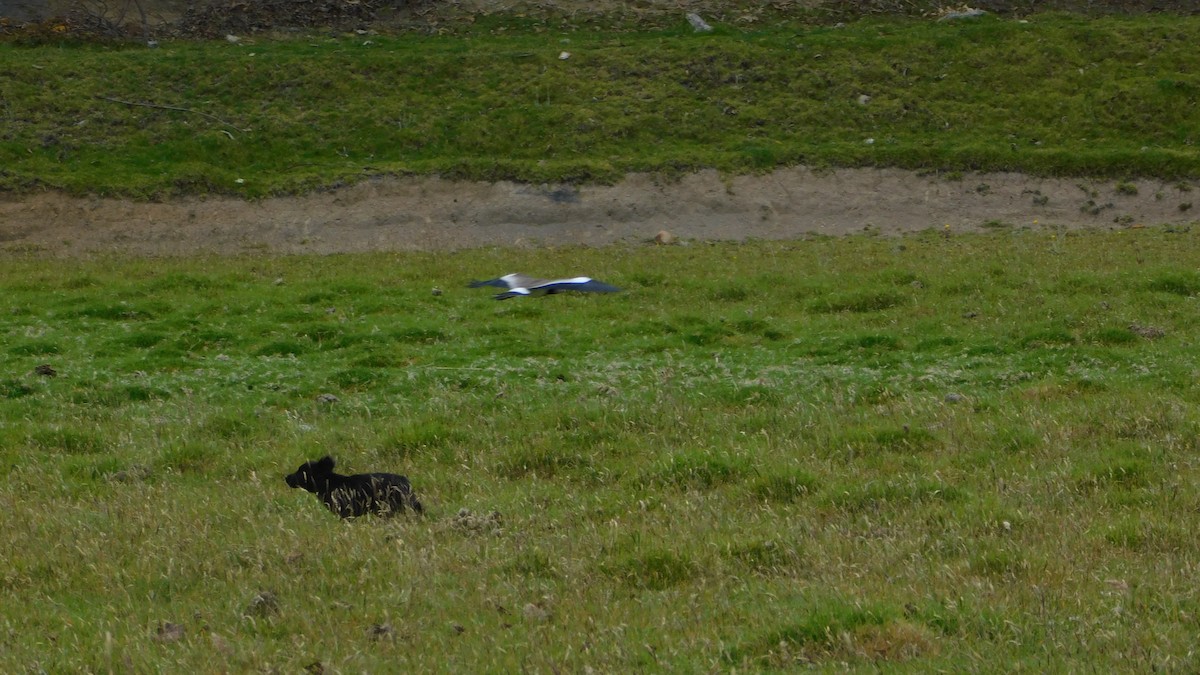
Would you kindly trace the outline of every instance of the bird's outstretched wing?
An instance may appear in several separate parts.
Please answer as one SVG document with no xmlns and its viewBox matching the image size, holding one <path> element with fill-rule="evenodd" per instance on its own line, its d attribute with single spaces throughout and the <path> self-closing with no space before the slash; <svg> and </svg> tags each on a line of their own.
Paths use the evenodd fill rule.
<svg viewBox="0 0 1200 675">
<path fill-rule="evenodd" d="M 529 289 L 518 287 L 502 293 L 494 295 L 494 299 L 499 300 L 509 299 L 509 298 L 532 295 Z"/>
<path fill-rule="evenodd" d="M 519 288 L 529 288 L 546 282 L 546 280 L 534 278 L 520 273 L 510 273 L 494 279 L 479 281 L 471 281 L 468 286 L 473 288 L 487 286 L 510 289 Z"/>
<path fill-rule="evenodd" d="M 620 288 L 586 277 L 576 277 L 569 279 L 552 280 L 529 287 L 530 291 L 542 291 L 549 293 L 564 291 L 597 292 L 619 292 Z"/>
<path fill-rule="evenodd" d="M 474 288 L 483 287 L 487 286 L 503 288 L 508 288 L 508 286 L 500 277 L 495 279 L 487 280 L 474 280 L 469 283 L 467 287 Z"/>
<path fill-rule="evenodd" d="M 567 291 L 596 292 L 618 292 L 620 288 L 586 277 L 578 277 L 552 280 L 540 279 L 517 273 L 513 273 L 495 279 L 470 282 L 469 287 L 490 286 L 507 289 L 505 292 L 495 295 L 495 299 L 500 300 L 523 296 L 552 294 Z"/>
</svg>

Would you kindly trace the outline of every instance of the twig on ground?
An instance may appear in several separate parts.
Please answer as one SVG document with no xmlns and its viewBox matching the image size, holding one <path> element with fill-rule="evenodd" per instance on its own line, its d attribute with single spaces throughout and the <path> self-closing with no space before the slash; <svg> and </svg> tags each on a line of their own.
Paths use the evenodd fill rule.
<svg viewBox="0 0 1200 675">
<path fill-rule="evenodd" d="M 195 114 L 211 119 L 221 124 L 242 132 L 248 131 L 248 129 L 243 129 L 214 115 L 198 110 L 182 107 L 124 100 L 96 94 L 96 98 L 125 105 L 177 111 Z"/>
</svg>

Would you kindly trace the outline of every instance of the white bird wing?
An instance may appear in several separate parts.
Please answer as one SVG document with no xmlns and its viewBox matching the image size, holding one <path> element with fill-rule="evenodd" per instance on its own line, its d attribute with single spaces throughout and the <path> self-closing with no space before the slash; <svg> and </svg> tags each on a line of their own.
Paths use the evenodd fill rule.
<svg viewBox="0 0 1200 675">
<path fill-rule="evenodd" d="M 541 279 L 518 273 L 512 273 L 501 278 L 508 286 L 511 289 L 523 288 L 528 289 L 536 287 L 541 285 L 547 283 L 547 280 Z"/>
<path fill-rule="evenodd" d="M 521 296 L 549 294 L 564 291 L 599 292 L 618 292 L 619 288 L 584 276 L 551 280 L 536 278 L 516 272 L 486 281 L 471 281 L 469 287 L 491 286 L 508 289 L 494 296 L 498 300 Z"/>
<path fill-rule="evenodd" d="M 528 288 L 546 282 L 545 280 L 518 273 L 512 273 L 497 278 L 481 281 L 472 281 L 467 285 L 473 288 L 477 287 L 488 286 L 511 289 L 516 288 Z"/>
<path fill-rule="evenodd" d="M 522 287 L 517 287 L 508 291 L 495 295 L 493 299 L 500 300 L 508 299 L 513 297 L 526 296 L 531 295 L 530 290 Z"/>
<path fill-rule="evenodd" d="M 618 292 L 619 288 L 593 279 L 589 277 L 576 277 L 572 278 L 546 281 L 538 285 L 530 287 L 530 290 L 537 291 L 553 292 L 570 290 L 570 291 L 593 292 Z"/>
</svg>

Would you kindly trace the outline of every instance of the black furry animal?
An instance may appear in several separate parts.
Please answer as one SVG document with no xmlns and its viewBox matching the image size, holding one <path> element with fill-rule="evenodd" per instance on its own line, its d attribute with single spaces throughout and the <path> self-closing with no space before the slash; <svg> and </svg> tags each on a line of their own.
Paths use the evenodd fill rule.
<svg viewBox="0 0 1200 675">
<path fill-rule="evenodd" d="M 335 461 L 329 455 L 319 460 L 306 462 L 284 479 L 291 488 L 302 488 L 317 495 L 330 510 L 343 518 L 358 517 L 370 512 L 379 515 L 390 515 L 410 508 L 418 514 L 423 513 L 423 507 L 413 493 L 410 482 L 405 476 L 389 473 L 373 473 L 349 475 L 341 475 L 334 472 Z"/>
</svg>

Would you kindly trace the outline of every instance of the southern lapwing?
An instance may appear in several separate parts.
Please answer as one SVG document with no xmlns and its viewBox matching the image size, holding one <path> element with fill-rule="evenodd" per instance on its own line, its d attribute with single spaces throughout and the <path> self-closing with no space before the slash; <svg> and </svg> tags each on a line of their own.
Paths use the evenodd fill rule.
<svg viewBox="0 0 1200 675">
<path fill-rule="evenodd" d="M 521 296 L 541 295 L 552 294 L 566 291 L 599 292 L 607 293 L 620 291 L 617 287 L 586 277 L 578 277 L 552 280 L 540 279 L 517 273 L 513 273 L 494 279 L 483 281 L 472 281 L 468 287 L 492 286 L 508 290 L 493 297 L 498 300 Z"/>
</svg>

